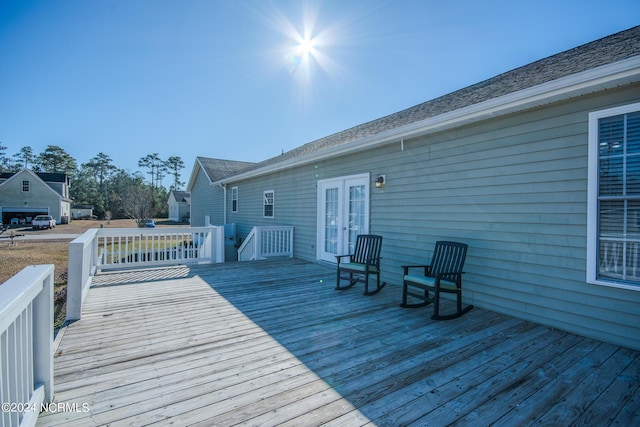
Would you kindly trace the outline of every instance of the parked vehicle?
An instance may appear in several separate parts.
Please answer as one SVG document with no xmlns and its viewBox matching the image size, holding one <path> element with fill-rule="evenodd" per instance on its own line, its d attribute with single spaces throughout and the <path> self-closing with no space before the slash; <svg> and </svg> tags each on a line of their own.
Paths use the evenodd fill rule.
<svg viewBox="0 0 640 427">
<path fill-rule="evenodd" d="M 56 222 L 54 218 L 50 215 L 37 215 L 32 221 L 32 227 L 35 231 L 35 229 L 51 229 L 56 226 Z"/>
</svg>

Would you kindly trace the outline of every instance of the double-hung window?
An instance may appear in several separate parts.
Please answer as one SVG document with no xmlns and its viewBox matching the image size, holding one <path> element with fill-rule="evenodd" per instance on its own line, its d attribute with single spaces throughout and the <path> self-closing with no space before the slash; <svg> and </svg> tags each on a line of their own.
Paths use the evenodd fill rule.
<svg viewBox="0 0 640 427">
<path fill-rule="evenodd" d="M 266 218 L 274 218 L 274 190 L 270 190 L 268 191 L 264 191 L 263 196 L 263 216 Z"/>
<path fill-rule="evenodd" d="M 28 180 L 23 180 L 22 183 L 22 191 L 25 192 L 29 192 L 30 190 L 30 181 Z"/>
<path fill-rule="evenodd" d="M 640 290 L 640 103 L 590 113 L 589 118 L 589 176 L 587 282 Z"/>
<path fill-rule="evenodd" d="M 237 186 L 231 188 L 232 210 L 233 214 L 238 212 L 238 188 Z"/>
</svg>

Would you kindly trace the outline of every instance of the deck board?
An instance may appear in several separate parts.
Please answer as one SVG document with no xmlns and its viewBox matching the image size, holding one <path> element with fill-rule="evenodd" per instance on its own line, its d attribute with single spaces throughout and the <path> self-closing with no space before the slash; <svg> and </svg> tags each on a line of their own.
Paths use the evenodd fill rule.
<svg viewBox="0 0 640 427">
<path fill-rule="evenodd" d="M 81 320 L 67 327 L 54 359 L 55 402 L 88 404 L 89 411 L 42 413 L 38 425 L 236 425 L 466 425 L 519 425 L 537 422 L 554 425 L 587 425 L 640 424 L 640 353 L 477 308 L 461 318 L 449 321 L 431 321 L 429 308 L 400 309 L 400 288 L 390 283 L 380 294 L 366 298 L 358 286 L 346 291 L 334 291 L 335 270 L 321 265 L 290 259 L 106 273 L 96 277 L 88 295 Z"/>
</svg>

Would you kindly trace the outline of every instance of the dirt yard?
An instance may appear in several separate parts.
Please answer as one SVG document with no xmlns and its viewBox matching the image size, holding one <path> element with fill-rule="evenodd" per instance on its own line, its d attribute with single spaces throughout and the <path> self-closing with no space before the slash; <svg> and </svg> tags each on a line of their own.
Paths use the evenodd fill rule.
<svg viewBox="0 0 640 427">
<path fill-rule="evenodd" d="M 50 230 L 33 230 L 29 227 L 15 227 L 3 232 L 0 236 L 0 285 L 28 265 L 53 264 L 55 273 L 55 295 L 56 327 L 64 320 L 64 304 L 66 300 L 66 293 L 68 258 L 68 245 L 75 235 L 79 235 L 91 228 L 137 228 L 135 221 L 130 219 L 123 220 L 99 221 L 95 220 L 73 221 L 69 224 L 61 224 Z M 164 220 L 156 220 L 157 227 L 164 227 L 189 226 Z M 13 241 L 8 237 L 12 232 L 16 235 L 33 236 L 43 236 L 42 240 L 27 240 L 17 237 Z M 70 235 L 69 238 L 58 238 L 50 239 L 56 235 L 66 235 Z"/>
</svg>

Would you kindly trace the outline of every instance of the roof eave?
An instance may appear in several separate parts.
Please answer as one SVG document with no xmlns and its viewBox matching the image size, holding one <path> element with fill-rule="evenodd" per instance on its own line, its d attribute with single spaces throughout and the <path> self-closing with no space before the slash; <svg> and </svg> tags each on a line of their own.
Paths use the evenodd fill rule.
<svg viewBox="0 0 640 427">
<path fill-rule="evenodd" d="M 201 162 L 199 157 L 197 157 L 194 163 L 190 177 L 186 187 L 186 191 L 192 191 L 193 187 L 195 184 L 197 177 L 197 176 L 199 169 L 202 169 L 205 175 L 211 184 L 211 179 L 207 173 L 206 169 L 203 166 Z"/>
<path fill-rule="evenodd" d="M 640 81 L 640 55 L 588 70 L 475 104 L 456 110 L 411 123 L 406 125 L 320 151 L 263 167 L 216 181 L 210 184 L 227 184 L 235 181 L 257 177 L 294 166 L 299 166 L 344 155 L 361 150 L 398 142 L 404 139 L 414 138 L 460 126 L 521 111 L 564 100 Z"/>
</svg>

